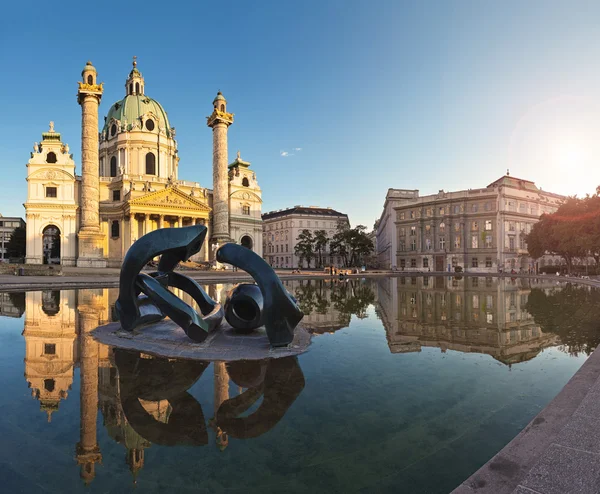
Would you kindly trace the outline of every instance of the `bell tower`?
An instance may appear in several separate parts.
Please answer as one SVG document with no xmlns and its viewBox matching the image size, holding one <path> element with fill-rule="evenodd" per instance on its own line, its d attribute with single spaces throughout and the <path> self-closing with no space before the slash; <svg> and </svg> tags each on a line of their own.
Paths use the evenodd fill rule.
<svg viewBox="0 0 600 494">
<path fill-rule="evenodd" d="M 98 109 L 103 91 L 103 84 L 97 84 L 97 72 L 89 60 L 82 72 L 82 81 L 79 82 L 78 101 L 82 109 L 82 170 L 80 207 L 81 215 L 80 228 L 78 233 L 79 241 L 79 248 L 77 266 L 84 267 L 106 267 L 106 261 L 103 248 L 104 236 L 100 229 L 99 216 L 99 158 Z"/>
<path fill-rule="evenodd" d="M 229 201 L 228 178 L 228 151 L 227 136 L 228 128 L 233 122 L 233 113 L 227 113 L 226 106 L 227 102 L 220 90 L 213 101 L 213 113 L 207 119 L 207 125 L 213 129 L 213 229 L 212 240 L 220 244 L 230 242 L 229 221 Z"/>
</svg>

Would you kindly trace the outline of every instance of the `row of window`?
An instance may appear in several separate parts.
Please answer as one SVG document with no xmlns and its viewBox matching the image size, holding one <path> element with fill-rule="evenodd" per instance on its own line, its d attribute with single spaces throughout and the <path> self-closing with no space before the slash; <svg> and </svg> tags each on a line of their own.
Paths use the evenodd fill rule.
<svg viewBox="0 0 600 494">
<path fill-rule="evenodd" d="M 145 175 L 156 175 L 156 157 L 154 153 L 148 152 L 145 157 Z M 116 155 L 110 158 L 109 177 L 117 177 L 118 172 L 117 159 Z"/>
<path fill-rule="evenodd" d="M 400 268 L 406 268 L 409 264 L 411 268 L 417 268 L 417 258 L 411 258 L 407 263 L 407 259 L 400 259 Z M 471 267 L 476 268 L 480 267 L 480 261 L 478 257 L 473 257 L 471 261 Z M 422 268 L 431 268 L 430 263 L 428 257 L 424 257 L 422 260 Z M 485 267 L 490 268 L 494 265 L 491 257 L 485 257 Z M 458 262 L 457 258 L 452 258 L 451 262 L 453 267 L 457 266 Z"/>
<path fill-rule="evenodd" d="M 268 246 L 268 253 L 279 253 L 279 247 L 281 246 L 277 245 L 273 246 L 274 245 L 270 244 Z M 288 250 L 288 244 L 285 244 L 285 251 L 287 254 Z M 281 252 L 283 253 L 284 251 L 283 244 L 281 247 Z"/>
<path fill-rule="evenodd" d="M 493 220 L 485 220 L 481 222 L 485 232 L 486 231 L 492 231 L 493 227 Z M 479 231 L 480 222 L 478 221 L 472 221 L 470 224 L 471 231 Z M 410 226 L 408 231 L 410 236 L 417 236 L 417 226 Z M 440 222 L 438 232 L 441 233 L 446 233 L 446 226 L 444 222 Z M 432 233 L 432 226 L 428 224 L 424 228 L 424 232 L 427 236 Z M 400 227 L 398 231 L 400 237 L 404 237 L 408 230 L 404 227 Z M 454 223 L 454 232 L 461 232 L 461 223 Z M 513 226 L 514 228 L 514 222 L 512 222 Z"/>
<path fill-rule="evenodd" d="M 457 204 L 451 207 L 449 206 L 441 206 L 437 208 L 431 207 L 426 208 L 423 214 L 420 210 L 399 211 L 398 218 L 399 220 L 420 218 L 422 215 L 426 217 L 432 217 L 437 213 L 440 217 L 451 213 L 456 214 L 465 213 L 465 204 Z M 470 204 L 470 211 L 473 213 L 479 212 L 481 207 L 483 211 L 495 211 L 495 203 L 488 201 L 483 204 L 475 203 Z"/>
<path fill-rule="evenodd" d="M 404 238 L 400 238 L 398 246 L 398 250 L 403 252 L 407 250 L 407 244 L 409 247 L 409 251 L 417 251 L 417 241 L 416 237 L 413 237 L 408 244 Z M 493 248 L 493 238 L 492 234 L 486 234 L 483 238 L 482 247 L 487 248 Z M 471 248 L 475 249 L 480 248 L 480 238 L 479 234 L 471 235 L 471 243 L 470 241 Z M 431 250 L 434 248 L 434 244 L 431 238 L 427 237 L 424 241 L 423 246 L 423 250 Z M 446 247 L 446 237 L 438 237 L 438 248 L 443 251 Z M 454 249 L 461 249 L 461 236 L 457 234 L 454 238 Z M 514 243 L 514 238 L 512 238 L 512 239 Z"/>
<path fill-rule="evenodd" d="M 335 222 L 328 221 L 308 220 L 306 222 L 306 227 L 321 228 L 335 228 L 336 226 Z M 283 221 L 281 222 L 267 225 L 267 230 L 270 231 L 274 229 L 279 230 L 283 228 L 294 227 L 294 221 Z M 299 220 L 298 224 L 299 228 L 304 226 L 303 220 Z"/>
</svg>

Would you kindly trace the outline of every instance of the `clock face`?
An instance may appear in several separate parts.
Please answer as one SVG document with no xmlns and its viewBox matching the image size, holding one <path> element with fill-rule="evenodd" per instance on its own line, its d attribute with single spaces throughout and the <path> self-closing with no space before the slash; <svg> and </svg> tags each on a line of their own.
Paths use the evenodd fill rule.
<svg viewBox="0 0 600 494">
<path fill-rule="evenodd" d="M 111 127 L 111 136 L 115 136 L 117 131 L 117 127 L 116 124 L 113 124 Z"/>
<path fill-rule="evenodd" d="M 145 125 L 146 125 L 147 130 L 152 131 L 154 130 L 155 126 L 153 120 L 149 119 L 150 120 L 147 120 Z"/>
</svg>

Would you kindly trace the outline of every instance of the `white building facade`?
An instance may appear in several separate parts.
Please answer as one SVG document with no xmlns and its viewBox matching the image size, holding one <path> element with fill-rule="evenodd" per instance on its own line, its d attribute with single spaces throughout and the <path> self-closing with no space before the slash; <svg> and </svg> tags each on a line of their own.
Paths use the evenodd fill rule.
<svg viewBox="0 0 600 494">
<path fill-rule="evenodd" d="M 378 259 L 382 268 L 403 271 L 454 271 L 458 269 L 473 272 L 524 271 L 535 271 L 537 267 L 559 261 L 557 256 L 543 256 L 538 265 L 528 255 L 525 237 L 542 214 L 554 212 L 566 198 L 560 195 L 540 190 L 533 182 L 506 175 L 484 188 L 450 192 L 440 190 L 438 194 L 419 196 L 418 190 L 389 189 L 377 230 Z"/>
<path fill-rule="evenodd" d="M 76 175 L 76 165 L 67 145 L 53 126 L 43 134 L 41 142 L 36 142 L 27 167 L 28 194 L 25 206 L 28 223 L 26 262 L 33 264 L 55 264 L 103 267 L 120 265 L 128 249 L 137 239 L 155 229 L 203 224 L 208 228 L 207 238 L 200 252 L 192 260 L 212 262 L 217 245 L 230 240 L 243 245 L 262 255 L 261 224 L 262 193 L 250 164 L 239 157 L 229 165 L 227 159 L 227 129 L 233 122 L 233 114 L 227 112 L 227 102 L 220 91 L 215 98 L 207 122 L 213 131 L 213 181 L 218 181 L 219 201 L 216 205 L 221 212 L 217 219 L 214 214 L 215 204 L 213 190 L 197 182 L 178 179 L 179 160 L 176 134 L 162 105 L 146 94 L 145 81 L 134 60 L 133 67 L 125 83 L 125 97 L 109 107 L 102 129 L 98 125 L 96 113 L 103 91 L 103 84 L 96 84 L 96 70 L 89 61 L 82 73 L 82 80 L 79 84 L 79 102 L 82 107 L 82 161 L 85 165 L 81 175 Z"/>
<path fill-rule="evenodd" d="M 295 247 L 298 241 L 299 234 L 304 230 L 308 230 L 313 233 L 320 230 L 325 231 L 328 238 L 332 239 L 340 223 L 349 226 L 348 215 L 329 208 L 323 208 L 315 206 L 295 206 L 291 208 L 269 212 L 262 215 L 263 227 L 263 258 L 272 266 L 278 268 L 303 268 L 299 264 L 300 259 L 295 253 Z M 323 256 L 323 266 L 343 267 L 342 260 L 339 256 L 331 255 L 328 242 Z M 313 260 L 311 266 L 315 265 Z"/>
</svg>

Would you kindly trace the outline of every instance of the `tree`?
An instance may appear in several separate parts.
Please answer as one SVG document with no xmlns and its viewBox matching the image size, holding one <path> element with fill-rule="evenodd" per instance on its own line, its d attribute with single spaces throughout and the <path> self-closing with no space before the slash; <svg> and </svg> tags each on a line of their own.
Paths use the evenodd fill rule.
<svg viewBox="0 0 600 494">
<path fill-rule="evenodd" d="M 571 273 L 574 259 L 585 258 L 592 252 L 598 250 L 598 245 L 591 235 L 591 230 L 589 222 L 589 214 L 586 214 L 586 210 L 589 206 L 589 201 L 570 197 L 553 214 L 545 214 L 541 216 L 539 222 L 534 225 L 531 231 L 526 237 L 528 251 L 531 257 L 536 259 L 547 253 L 561 256 L 567 265 L 568 272 Z"/>
<path fill-rule="evenodd" d="M 332 254 L 336 254 L 343 259 L 345 267 L 356 266 L 363 264 L 364 258 L 370 254 L 375 249 L 372 241 L 366 233 L 366 227 L 362 225 L 358 225 L 354 228 L 350 228 L 347 224 L 340 223 L 337 230 L 330 243 L 330 249 Z"/>
<path fill-rule="evenodd" d="M 304 228 L 299 234 L 297 238 L 297 242 L 294 249 L 296 254 L 299 258 L 299 267 L 302 267 L 303 260 L 306 260 L 308 269 L 310 266 L 310 262 L 315 256 L 313 248 L 314 246 L 314 238 L 312 232 Z"/>
<path fill-rule="evenodd" d="M 323 267 L 323 254 L 329 241 L 326 230 L 318 230 L 314 232 L 314 249 L 317 253 L 318 267 Z"/>
<path fill-rule="evenodd" d="M 26 254 L 26 229 L 23 227 L 17 227 L 12 233 L 6 248 L 7 248 L 7 253 L 9 258 L 24 258 Z"/>
</svg>

